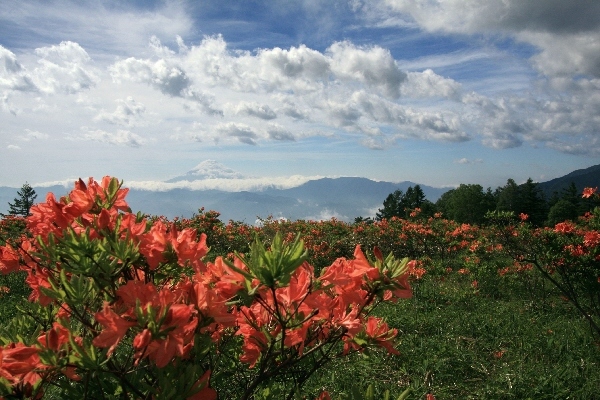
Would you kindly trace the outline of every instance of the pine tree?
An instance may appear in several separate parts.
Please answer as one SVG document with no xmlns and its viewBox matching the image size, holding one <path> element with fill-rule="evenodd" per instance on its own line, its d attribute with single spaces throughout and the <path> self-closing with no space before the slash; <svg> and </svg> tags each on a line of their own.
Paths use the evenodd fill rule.
<svg viewBox="0 0 600 400">
<path fill-rule="evenodd" d="M 390 219 L 395 216 L 398 217 L 400 214 L 400 202 L 403 195 L 402 190 L 397 190 L 389 194 L 383 203 L 383 208 L 378 210 L 376 214 L 376 220 L 380 221 L 384 219 Z"/>
<path fill-rule="evenodd" d="M 9 215 L 19 215 L 25 217 L 29 215 L 30 209 L 34 202 L 37 197 L 35 190 L 26 182 L 22 187 L 17 193 L 19 197 L 14 199 L 14 203 L 9 203 Z"/>
</svg>

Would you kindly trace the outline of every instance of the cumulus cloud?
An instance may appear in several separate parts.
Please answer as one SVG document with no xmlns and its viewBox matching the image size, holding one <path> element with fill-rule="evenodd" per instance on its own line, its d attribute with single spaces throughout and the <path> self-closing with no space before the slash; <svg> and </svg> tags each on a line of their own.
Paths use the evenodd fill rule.
<svg viewBox="0 0 600 400">
<path fill-rule="evenodd" d="M 250 126 L 243 124 L 230 122 L 228 123 L 223 123 L 218 125 L 216 129 L 219 134 L 219 139 L 224 138 L 236 138 L 239 142 L 251 145 L 257 145 L 256 140 L 259 136 Z"/>
<path fill-rule="evenodd" d="M 406 97 L 413 98 L 445 98 L 455 100 L 460 100 L 462 95 L 461 84 L 451 79 L 442 77 L 429 68 L 421 72 L 408 72 L 406 81 L 401 87 L 401 94 Z"/>
<path fill-rule="evenodd" d="M 268 105 L 264 104 L 259 104 L 255 102 L 242 102 L 234 107 L 236 114 L 243 114 L 265 120 L 271 120 L 277 118 L 276 114 Z"/>
<path fill-rule="evenodd" d="M 128 80 L 139 82 L 146 83 L 154 87 L 164 94 L 175 97 L 179 97 L 183 96 L 183 92 L 189 85 L 189 79 L 184 71 L 179 67 L 175 65 L 171 65 L 164 58 L 156 61 L 138 59 L 131 57 L 113 64 L 110 68 L 111 75 L 115 81 Z"/>
<path fill-rule="evenodd" d="M 388 50 L 375 46 L 368 48 L 358 47 L 349 42 L 338 42 L 329 47 L 327 50 L 331 57 L 331 68 L 332 72 L 342 79 L 352 79 L 364 83 L 369 87 L 376 88 L 380 90 L 385 95 L 392 98 L 396 98 L 400 96 L 400 85 L 406 78 L 406 73 L 400 70 L 395 61 Z"/>
<path fill-rule="evenodd" d="M 113 133 L 98 129 L 94 130 L 90 130 L 89 128 L 83 127 L 80 134 L 73 138 L 79 140 L 87 140 L 105 143 L 113 145 L 133 147 L 141 147 L 145 142 L 143 138 L 136 134 L 126 130 L 119 130 Z"/>
<path fill-rule="evenodd" d="M 444 2 L 382 1 L 373 4 L 391 12 L 404 22 L 415 24 L 428 31 L 465 34 L 498 33 L 537 45 L 540 50 L 529 59 L 535 67 L 550 74 L 527 91 L 483 95 L 467 89 L 461 80 L 433 70 L 438 66 L 450 70 L 448 60 L 417 70 L 403 71 L 400 65 L 410 65 L 410 61 L 395 59 L 390 51 L 380 46 L 361 46 L 348 41 L 335 42 L 321 52 L 303 45 L 286 48 L 260 48 L 253 51 L 231 50 L 222 36 L 208 36 L 195 43 L 186 43 L 177 35 L 169 48 L 153 36 L 145 50 L 100 67 L 78 43 L 67 41 L 37 49 L 26 58 L 0 46 L 0 108 L 17 115 L 33 111 L 32 93 L 40 99 L 78 94 L 80 98 L 91 89 L 98 90 L 81 106 L 87 116 L 75 126 L 89 126 L 78 138 L 133 147 L 144 145 L 146 140 L 132 131 L 141 125 L 155 127 L 146 121 L 151 114 L 168 133 L 163 137 L 186 141 L 257 145 L 264 141 L 293 141 L 306 136 L 350 137 L 368 149 L 383 150 L 406 138 L 446 142 L 478 141 L 491 148 L 502 149 L 521 146 L 525 143 L 541 144 L 566 153 L 594 155 L 599 143 L 593 142 L 600 129 L 600 79 L 589 75 L 595 69 L 598 40 L 592 40 L 597 25 L 590 19 L 579 29 L 570 22 L 551 21 L 546 8 L 528 22 L 519 18 L 513 7 L 523 11 L 533 4 L 528 0 L 518 4 L 511 0 L 476 0 L 463 11 L 457 0 Z M 481 55 L 482 51 L 474 51 L 459 62 L 470 62 Z M 575 73 L 582 75 L 575 80 L 564 74 L 576 64 Z M 499 21 L 488 21 L 492 12 Z M 106 124 L 117 125 L 114 133 Z M 561 31 L 565 40 L 553 35 Z M 119 92 L 108 99 L 105 93 Z M 577 39 L 570 47 L 568 38 Z M 156 99 L 151 92 L 163 94 Z"/>
<path fill-rule="evenodd" d="M 295 141 L 296 139 L 293 133 L 281 126 L 275 124 L 271 124 L 267 129 L 267 132 L 270 139 L 281 141 Z"/>
<path fill-rule="evenodd" d="M 0 90 L 31 91 L 37 90 L 37 88 L 31 77 L 18 61 L 14 53 L 0 45 Z"/>
<path fill-rule="evenodd" d="M 113 112 L 107 112 L 103 110 L 93 119 L 96 121 L 102 121 L 123 126 L 132 127 L 143 123 L 143 118 L 147 108 L 141 103 L 134 100 L 133 97 L 130 96 L 125 99 L 116 99 L 117 107 Z"/>
<path fill-rule="evenodd" d="M 378 4 L 384 6 L 388 12 L 408 16 L 420 27 L 431 32 L 444 32 L 466 34 L 476 34 L 481 33 L 493 35 L 502 34 L 511 36 L 516 39 L 536 46 L 541 51 L 532 60 L 541 72 L 549 75 L 560 74 L 588 74 L 600 77 L 600 58 L 598 54 L 600 34 L 600 3 L 588 0 L 549 0 L 542 2 L 534 0 L 476 0 L 466 3 L 460 0 L 425 2 L 414 0 L 384 0 Z M 406 22 L 406 17 L 398 19 Z"/>
<path fill-rule="evenodd" d="M 99 78 L 96 75 L 92 67 L 88 65 L 91 59 L 87 53 L 79 44 L 69 41 L 64 41 L 57 45 L 38 48 L 34 51 L 40 58 L 38 61 L 38 67 L 33 70 L 33 80 L 38 88 L 42 91 L 48 93 L 53 93 L 62 92 L 70 94 L 76 93 L 95 86 Z"/>
<path fill-rule="evenodd" d="M 204 109 L 216 110 L 217 93 L 244 94 L 244 100 L 234 103 L 221 101 L 229 117 L 252 117 L 256 122 L 249 120 L 202 124 L 202 128 L 187 137 L 197 141 L 209 138 L 216 141 L 231 140 L 253 145 L 262 140 L 292 140 L 300 135 L 297 131 L 310 132 L 298 124 L 294 130 L 292 123 L 316 123 L 323 127 L 320 134 L 327 134 L 328 130 L 339 129 L 367 135 L 358 141 L 368 148 L 379 149 L 394 145 L 390 138 L 373 140 L 370 136 L 382 134 L 382 127 L 396 139 L 405 137 L 458 142 L 472 139 L 460 117 L 460 110 L 449 109 L 441 112 L 433 112 L 422 107 L 414 101 L 427 100 L 461 102 L 463 95 L 460 83 L 441 76 L 429 69 L 419 72 L 403 72 L 388 50 L 377 46 L 358 46 L 347 41 L 334 43 L 322 53 L 302 45 L 288 49 L 260 49 L 254 52 L 229 50 L 222 36 L 205 37 L 198 45 L 187 45 L 179 37 L 177 51 L 164 47 L 155 37 L 150 43 L 156 58 L 141 59 L 132 57 L 114 63 L 109 69 L 115 82 L 128 81 L 144 83 L 169 96 L 191 99 L 193 93 L 203 93 Z M 277 127 L 262 125 L 260 121 L 283 119 L 290 121 Z M 262 101 L 246 100 L 254 95 Z M 187 109 L 192 110 L 191 106 L 183 105 Z M 408 104 L 401 106 L 400 100 Z"/>
</svg>

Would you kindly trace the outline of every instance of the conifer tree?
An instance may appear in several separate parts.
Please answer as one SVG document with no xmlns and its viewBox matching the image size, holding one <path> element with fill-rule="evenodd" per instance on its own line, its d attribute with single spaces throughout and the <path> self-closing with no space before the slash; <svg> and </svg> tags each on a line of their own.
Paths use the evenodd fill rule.
<svg viewBox="0 0 600 400">
<path fill-rule="evenodd" d="M 17 215 L 25 217 L 29 215 L 29 211 L 34 202 L 37 197 L 35 190 L 26 182 L 22 187 L 17 193 L 20 197 L 15 198 L 13 203 L 9 203 L 9 215 Z"/>
</svg>

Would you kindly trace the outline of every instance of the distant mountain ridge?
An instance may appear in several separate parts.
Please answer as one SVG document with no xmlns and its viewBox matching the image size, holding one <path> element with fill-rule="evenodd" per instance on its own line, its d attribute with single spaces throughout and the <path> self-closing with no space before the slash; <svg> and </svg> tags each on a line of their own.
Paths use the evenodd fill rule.
<svg viewBox="0 0 600 400">
<path fill-rule="evenodd" d="M 397 183 L 378 181 L 357 177 L 341 177 L 310 180 L 298 186 L 286 189 L 269 188 L 254 191 L 194 190 L 180 188 L 161 191 L 130 189 L 127 199 L 134 212 L 141 211 L 148 214 L 170 217 L 190 217 L 202 207 L 220 212 L 222 221 L 234 220 L 253 224 L 257 218 L 282 217 L 291 220 L 320 220 L 334 218 L 351 222 L 357 217 L 373 217 L 378 209 L 383 207 L 383 202 L 388 195 L 398 189 L 404 191 L 418 183 L 407 181 Z M 574 182 L 578 190 L 582 191 L 584 187 L 600 187 L 600 165 L 574 171 L 562 177 L 538 184 L 548 198 L 555 191 L 559 192 Z M 214 161 L 208 159 L 189 172 L 169 181 L 208 179 L 240 179 L 241 174 Z M 38 196 L 36 202 L 43 202 L 47 192 L 53 192 L 57 198 L 67 193 L 73 187 L 54 186 L 50 187 L 34 187 Z M 18 188 L 0 187 L 0 212 L 6 212 L 8 205 L 17 195 Z M 427 199 L 434 202 L 449 189 L 420 185 Z"/>
<path fill-rule="evenodd" d="M 573 182 L 580 193 L 582 192 L 585 187 L 600 187 L 600 165 L 595 165 L 587 168 L 576 170 L 564 176 L 544 182 L 538 183 L 538 187 L 540 188 L 547 198 L 551 197 L 554 192 L 560 193 L 562 190 L 568 188 Z"/>
<path fill-rule="evenodd" d="M 302 219 L 307 220 L 320 220 L 334 218 L 351 222 L 355 217 L 364 217 L 373 216 L 389 193 L 399 189 L 405 191 L 408 187 L 417 185 L 411 182 L 394 183 L 373 181 L 366 178 L 344 177 L 346 178 L 326 178 L 309 181 L 299 186 L 288 189 L 277 189 L 271 188 L 260 191 L 246 191 L 232 192 L 217 190 L 194 190 L 177 188 L 165 191 L 157 191 L 130 189 L 126 200 L 134 212 L 141 211 L 148 214 L 165 216 L 169 218 L 177 217 L 190 217 L 202 207 L 220 212 L 222 221 L 235 220 L 252 224 L 259 218 L 265 219 L 270 216 L 292 220 Z M 72 189 L 62 186 L 34 187 L 38 196 L 36 202 L 44 201 L 47 192 L 53 192 L 57 198 L 68 193 Z M 7 204 L 17 196 L 18 188 L 0 187 L 0 210 L 8 208 Z M 435 201 L 447 190 L 421 185 L 428 199 Z"/>
</svg>

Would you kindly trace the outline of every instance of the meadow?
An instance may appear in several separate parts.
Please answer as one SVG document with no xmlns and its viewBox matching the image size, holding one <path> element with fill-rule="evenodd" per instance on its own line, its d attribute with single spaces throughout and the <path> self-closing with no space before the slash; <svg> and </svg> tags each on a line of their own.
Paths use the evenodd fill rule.
<svg viewBox="0 0 600 400">
<path fill-rule="evenodd" d="M 286 221 L 267 218 L 259 228 L 235 221 L 221 222 L 218 212 L 201 210 L 193 218 L 169 220 L 162 217 L 148 217 L 152 222 L 161 221 L 181 231 L 188 229 L 205 234 L 209 252 L 203 257 L 212 261 L 218 256 L 233 259 L 235 254 L 248 254 L 256 237 L 268 248 L 277 234 L 288 244 L 299 234 L 317 275 L 339 257 L 352 258 L 357 243 L 371 259 L 378 253 L 416 260 L 407 271 L 412 292 L 412 298 L 378 304 L 368 313 L 383 319 L 391 329 L 397 330 L 394 346 L 399 355 L 377 350 L 356 352 L 343 357 L 332 357 L 295 390 L 288 389 L 297 382 L 285 375 L 259 387 L 249 398 L 292 398 L 317 398 L 325 389 L 332 399 L 404 398 L 417 399 L 600 399 L 600 334 L 598 330 L 600 293 L 599 243 L 600 209 L 572 221 L 549 228 L 535 228 L 527 223 L 527 216 L 498 213 L 489 215 L 489 224 L 480 226 L 456 223 L 440 216 L 422 217 L 417 209 L 409 218 L 347 223 L 333 219 L 328 221 Z M 0 277 L 0 344 L 7 345 L 13 319 L 29 311 L 30 288 L 25 282 L 25 272 L 14 272 Z M 222 398 L 242 398 L 249 369 L 241 368 L 238 360 L 226 359 L 214 367 L 228 372 L 213 375 L 210 384 Z M 2 237 L 9 242 L 25 231 L 23 222 L 17 218 L 2 220 Z M 59 391 L 49 387 L 44 398 L 57 398 Z"/>
</svg>

